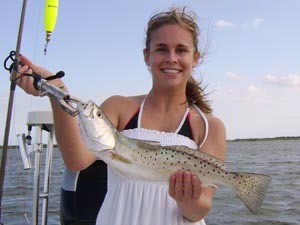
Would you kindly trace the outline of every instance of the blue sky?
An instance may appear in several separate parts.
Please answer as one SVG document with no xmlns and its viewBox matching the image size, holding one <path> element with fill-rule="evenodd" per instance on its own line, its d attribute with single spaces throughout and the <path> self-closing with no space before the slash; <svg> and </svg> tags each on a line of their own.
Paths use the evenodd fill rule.
<svg viewBox="0 0 300 225">
<path fill-rule="evenodd" d="M 222 0 L 175 1 L 163 0 L 133 0 L 121 1 L 111 0 L 109 1 L 84 1 L 60 1 L 57 24 L 48 47 L 48 52 L 45 57 L 43 53 L 45 36 L 43 25 L 44 1 L 28 1 L 21 50 L 23 54 L 28 56 L 36 63 L 48 68 L 54 72 L 62 70 L 66 73 L 65 80 L 72 94 L 85 100 L 90 99 L 100 103 L 106 98 L 114 94 L 131 95 L 147 93 L 151 86 L 151 77 L 143 61 L 143 52 L 146 23 L 153 13 L 167 9 L 172 5 L 186 5 L 198 14 L 198 22 L 202 30 L 200 41 L 200 48 L 210 47 L 203 62 L 196 70 L 194 75 L 196 79 L 202 79 L 207 88 L 216 116 L 223 120 L 227 129 L 227 139 L 261 137 L 300 136 L 300 94 L 300 0 Z M 2 63 L 11 50 L 16 49 L 16 44 L 22 1 L 11 0 L 6 2 L 0 10 L 1 35 L 0 58 Z M 30 97 L 18 88 L 16 91 L 12 121 L 10 143 L 14 142 L 16 134 L 26 131 L 26 120 L 27 112 L 33 110 L 50 110 L 47 98 Z M 0 67 L 0 139 L 2 145 L 10 82 L 8 72 Z"/>
</svg>

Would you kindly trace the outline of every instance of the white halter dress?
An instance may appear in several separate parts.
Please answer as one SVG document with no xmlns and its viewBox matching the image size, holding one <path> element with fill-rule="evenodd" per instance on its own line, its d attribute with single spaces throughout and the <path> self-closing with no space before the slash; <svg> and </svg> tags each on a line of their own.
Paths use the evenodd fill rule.
<svg viewBox="0 0 300 225">
<path fill-rule="evenodd" d="M 117 174 L 108 166 L 108 190 L 104 201 L 97 217 L 96 225 L 193 225 L 205 225 L 205 221 L 192 222 L 182 216 L 177 207 L 175 200 L 168 195 L 168 182 L 149 182 L 141 180 L 135 180 L 122 177 Z M 174 133 L 161 132 L 153 130 L 145 129 L 141 128 L 141 118 L 144 102 L 142 102 L 140 109 L 137 128 L 123 131 L 121 133 L 126 136 L 132 138 L 145 140 L 160 141 L 161 145 L 165 146 L 172 145 L 184 145 L 196 150 L 203 145 L 207 137 L 208 129 L 208 125 L 207 120 L 203 112 L 196 106 L 195 107 L 204 120 L 206 128 L 205 138 L 199 147 L 194 141 L 187 137 Z M 182 125 L 188 113 L 188 108 L 177 130 L 178 131 Z"/>
</svg>

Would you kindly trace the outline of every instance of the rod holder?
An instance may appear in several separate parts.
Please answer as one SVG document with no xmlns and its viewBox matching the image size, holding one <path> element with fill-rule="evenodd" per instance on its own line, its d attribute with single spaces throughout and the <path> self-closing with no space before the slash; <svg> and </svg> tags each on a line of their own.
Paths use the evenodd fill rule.
<svg viewBox="0 0 300 225">
<path fill-rule="evenodd" d="M 24 170 L 31 169 L 32 167 L 29 155 L 30 153 L 27 148 L 25 134 L 23 133 L 21 134 L 17 134 L 18 145 L 21 156 L 22 162 L 23 162 Z"/>
</svg>

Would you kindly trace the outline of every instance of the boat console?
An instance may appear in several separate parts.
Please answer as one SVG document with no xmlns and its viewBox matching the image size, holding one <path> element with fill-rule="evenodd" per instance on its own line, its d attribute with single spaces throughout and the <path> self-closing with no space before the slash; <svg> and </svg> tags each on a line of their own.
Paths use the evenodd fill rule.
<svg viewBox="0 0 300 225">
<path fill-rule="evenodd" d="M 34 153 L 35 157 L 34 168 L 33 201 L 32 224 L 34 225 L 41 224 L 46 225 L 48 212 L 49 190 L 52 164 L 54 131 L 52 111 L 33 111 L 28 113 L 27 121 L 28 131 L 28 135 L 22 134 L 18 135 L 19 148 L 24 167 L 24 169 L 28 169 L 32 168 L 29 154 Z M 82 171 L 72 172 L 65 167 L 64 173 L 60 196 L 60 220 L 62 225 L 90 225 L 95 224 L 97 215 L 107 191 L 107 165 L 102 161 L 98 160 L 86 169 Z M 44 150 L 42 135 L 44 131 L 48 133 L 48 138 L 46 152 L 44 179 L 43 187 L 40 187 L 41 152 Z M 35 130 L 35 136 L 34 144 L 31 146 L 31 131 L 33 127 Z M 42 200 L 42 210 L 39 209 L 39 201 Z M 40 211 L 42 211 L 42 215 L 38 216 Z M 41 222 L 39 222 L 39 218 L 43 218 Z M 41 188 L 43 189 L 41 194 Z"/>
</svg>

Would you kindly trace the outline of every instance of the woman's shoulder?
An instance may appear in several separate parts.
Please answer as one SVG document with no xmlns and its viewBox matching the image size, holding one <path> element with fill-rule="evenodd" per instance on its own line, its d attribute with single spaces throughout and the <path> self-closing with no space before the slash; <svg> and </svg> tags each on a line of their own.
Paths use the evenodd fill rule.
<svg viewBox="0 0 300 225">
<path fill-rule="evenodd" d="M 132 116 L 138 109 L 141 103 L 145 97 L 145 95 L 133 96 L 127 96 L 115 95 L 108 98 L 101 104 L 101 108 L 110 119 L 115 125 L 118 129 L 122 129 L 124 125 Z"/>
<path fill-rule="evenodd" d="M 145 96 L 146 95 L 132 96 L 127 96 L 117 95 L 113 95 L 106 99 L 101 105 L 102 106 L 116 107 L 121 106 L 123 107 L 125 105 L 136 105 L 136 104 L 140 105 L 141 102 Z"/>
<path fill-rule="evenodd" d="M 224 125 L 222 121 L 222 120 L 215 116 L 211 113 L 204 113 L 199 107 L 195 106 L 196 107 L 191 108 L 191 112 L 193 117 L 197 120 L 200 121 L 207 120 L 209 127 L 209 128 L 214 130 L 215 129 L 221 130 L 224 129 Z"/>
<path fill-rule="evenodd" d="M 210 129 L 211 129 L 215 132 L 219 131 L 220 132 L 225 132 L 225 127 L 223 121 L 219 118 L 211 114 L 205 114 L 210 127 Z"/>
<path fill-rule="evenodd" d="M 207 113 L 206 118 L 207 116 L 208 125 L 209 127 L 207 140 L 203 147 L 204 151 L 214 156 L 223 160 L 225 159 L 226 147 L 226 131 L 225 126 L 222 120 L 215 116 Z"/>
<path fill-rule="evenodd" d="M 210 141 L 208 140 L 207 139 L 213 139 L 212 142 L 216 140 L 218 136 L 223 137 L 225 136 L 225 127 L 221 119 L 220 119 L 212 114 L 204 113 L 200 108 L 194 107 L 195 108 L 191 108 L 190 113 L 191 111 L 191 124 L 197 125 L 193 127 L 193 132 L 195 135 L 196 139 L 199 143 L 203 143 L 202 142 L 205 137 L 205 133 L 208 132 L 206 141 L 204 142 Z"/>
</svg>

